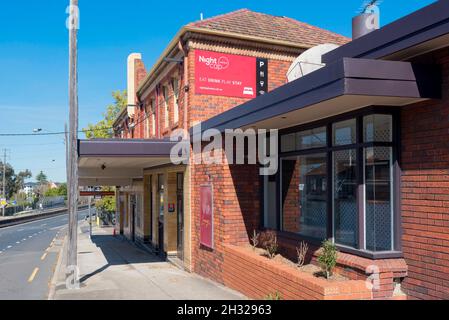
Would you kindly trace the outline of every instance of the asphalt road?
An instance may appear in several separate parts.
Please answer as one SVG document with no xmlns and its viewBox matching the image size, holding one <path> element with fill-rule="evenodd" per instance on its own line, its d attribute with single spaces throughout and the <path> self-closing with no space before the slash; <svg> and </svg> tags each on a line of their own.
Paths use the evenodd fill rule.
<svg viewBox="0 0 449 320">
<path fill-rule="evenodd" d="M 64 214 L 59 216 L 27 223 L 10 227 L 0 228 L 0 300 L 40 300 L 47 299 L 49 290 L 49 284 L 51 280 L 58 257 L 58 253 L 52 249 L 56 239 L 62 239 L 65 235 L 67 231 L 68 215 Z M 80 221 L 88 214 L 88 210 L 83 210 L 78 213 Z"/>
</svg>

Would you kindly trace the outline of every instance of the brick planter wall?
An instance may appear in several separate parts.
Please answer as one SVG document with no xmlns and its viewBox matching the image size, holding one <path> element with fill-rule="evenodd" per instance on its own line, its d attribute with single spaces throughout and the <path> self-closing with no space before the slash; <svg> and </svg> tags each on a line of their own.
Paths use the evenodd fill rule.
<svg viewBox="0 0 449 320">
<path fill-rule="evenodd" d="M 372 292 L 366 286 L 365 280 L 353 280 L 333 282 L 296 270 L 294 267 L 270 260 L 255 253 L 247 249 L 226 244 L 225 249 L 223 269 L 223 276 L 224 284 L 229 287 L 239 291 L 251 298 L 256 299 L 265 299 L 267 295 L 279 292 L 283 300 L 364 300 L 372 298 Z"/>
</svg>

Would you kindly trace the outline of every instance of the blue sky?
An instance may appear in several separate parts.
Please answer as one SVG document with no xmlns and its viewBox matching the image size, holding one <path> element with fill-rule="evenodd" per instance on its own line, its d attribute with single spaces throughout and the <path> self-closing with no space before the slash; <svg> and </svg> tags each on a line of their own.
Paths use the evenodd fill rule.
<svg viewBox="0 0 449 320">
<path fill-rule="evenodd" d="M 141 52 L 147 68 L 151 67 L 162 51 L 182 25 L 199 19 L 201 12 L 206 18 L 241 8 L 247 8 L 269 14 L 287 16 L 337 32 L 347 36 L 351 36 L 351 20 L 364 0 L 327 1 L 269 0 L 237 0 L 227 1 L 209 0 L 183 1 L 115 0 L 79 0 L 81 19 L 79 38 L 79 79 L 80 129 L 90 122 L 98 122 L 106 105 L 112 102 L 111 91 L 126 88 L 126 58 L 130 52 Z M 0 133 L 29 133 L 36 127 L 51 132 L 63 131 L 68 111 L 67 101 L 68 35 L 65 26 L 66 15 L 65 10 L 69 0 L 48 0 L 5 1 L 0 11 Z M 0 149 L 6 148 L 10 150 L 9 162 L 18 170 L 30 169 L 35 176 L 41 169 L 54 181 L 65 181 L 65 149 L 62 136 L 34 137 L 25 138 L 9 137 L 0 137 Z M 433 2 L 432 0 L 384 0 L 381 5 L 381 23 L 384 25 Z"/>
</svg>

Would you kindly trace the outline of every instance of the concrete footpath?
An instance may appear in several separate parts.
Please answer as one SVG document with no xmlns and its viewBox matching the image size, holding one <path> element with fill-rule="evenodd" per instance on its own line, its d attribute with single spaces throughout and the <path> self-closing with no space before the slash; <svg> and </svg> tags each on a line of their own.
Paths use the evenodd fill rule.
<svg viewBox="0 0 449 320">
<path fill-rule="evenodd" d="M 120 237 L 113 237 L 111 228 L 94 228 L 92 240 L 89 236 L 89 227 L 87 223 L 83 222 L 79 229 L 78 250 L 78 259 L 81 282 L 80 289 L 72 290 L 66 289 L 65 281 L 66 249 L 66 240 L 52 282 L 49 296 L 49 300 L 119 300 L 123 299 L 132 300 L 237 300 L 246 299 L 243 295 L 213 282 L 182 270 L 142 250 Z"/>
</svg>

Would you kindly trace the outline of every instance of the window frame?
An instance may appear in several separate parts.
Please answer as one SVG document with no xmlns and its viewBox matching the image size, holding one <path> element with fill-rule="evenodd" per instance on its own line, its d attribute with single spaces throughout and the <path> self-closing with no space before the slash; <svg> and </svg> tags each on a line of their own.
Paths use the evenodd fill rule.
<svg viewBox="0 0 449 320">
<path fill-rule="evenodd" d="M 372 106 L 365 108 L 306 124 L 279 130 L 279 157 L 280 169 L 276 176 L 278 190 L 276 200 L 277 204 L 278 230 L 283 237 L 298 240 L 305 240 L 318 245 L 321 241 L 283 230 L 282 217 L 282 162 L 285 158 L 310 154 L 327 153 L 327 183 L 328 187 L 327 200 L 327 238 L 334 241 L 333 195 L 334 191 L 332 178 L 333 174 L 333 153 L 340 150 L 355 149 L 357 157 L 357 169 L 356 175 L 357 183 L 358 231 L 358 248 L 353 248 L 336 244 L 341 251 L 373 259 L 394 258 L 403 257 L 401 237 L 402 233 L 401 218 L 401 201 L 400 196 L 401 184 L 400 153 L 400 110 L 387 106 Z M 364 153 L 366 149 L 376 147 L 392 147 L 392 166 L 393 202 L 392 206 L 393 210 L 393 249 L 389 251 L 372 252 L 365 249 L 365 211 L 364 207 L 365 199 L 365 182 Z M 281 140 L 284 135 L 300 131 L 313 129 L 324 126 L 327 128 L 327 147 L 322 147 L 281 153 Z M 364 142 L 363 117 L 372 114 L 383 114 L 392 116 L 392 142 Z M 356 143 L 348 145 L 333 145 L 333 134 L 332 129 L 334 123 L 351 119 L 356 118 Z M 263 210 L 261 216 L 261 227 L 265 230 Z"/>
</svg>

